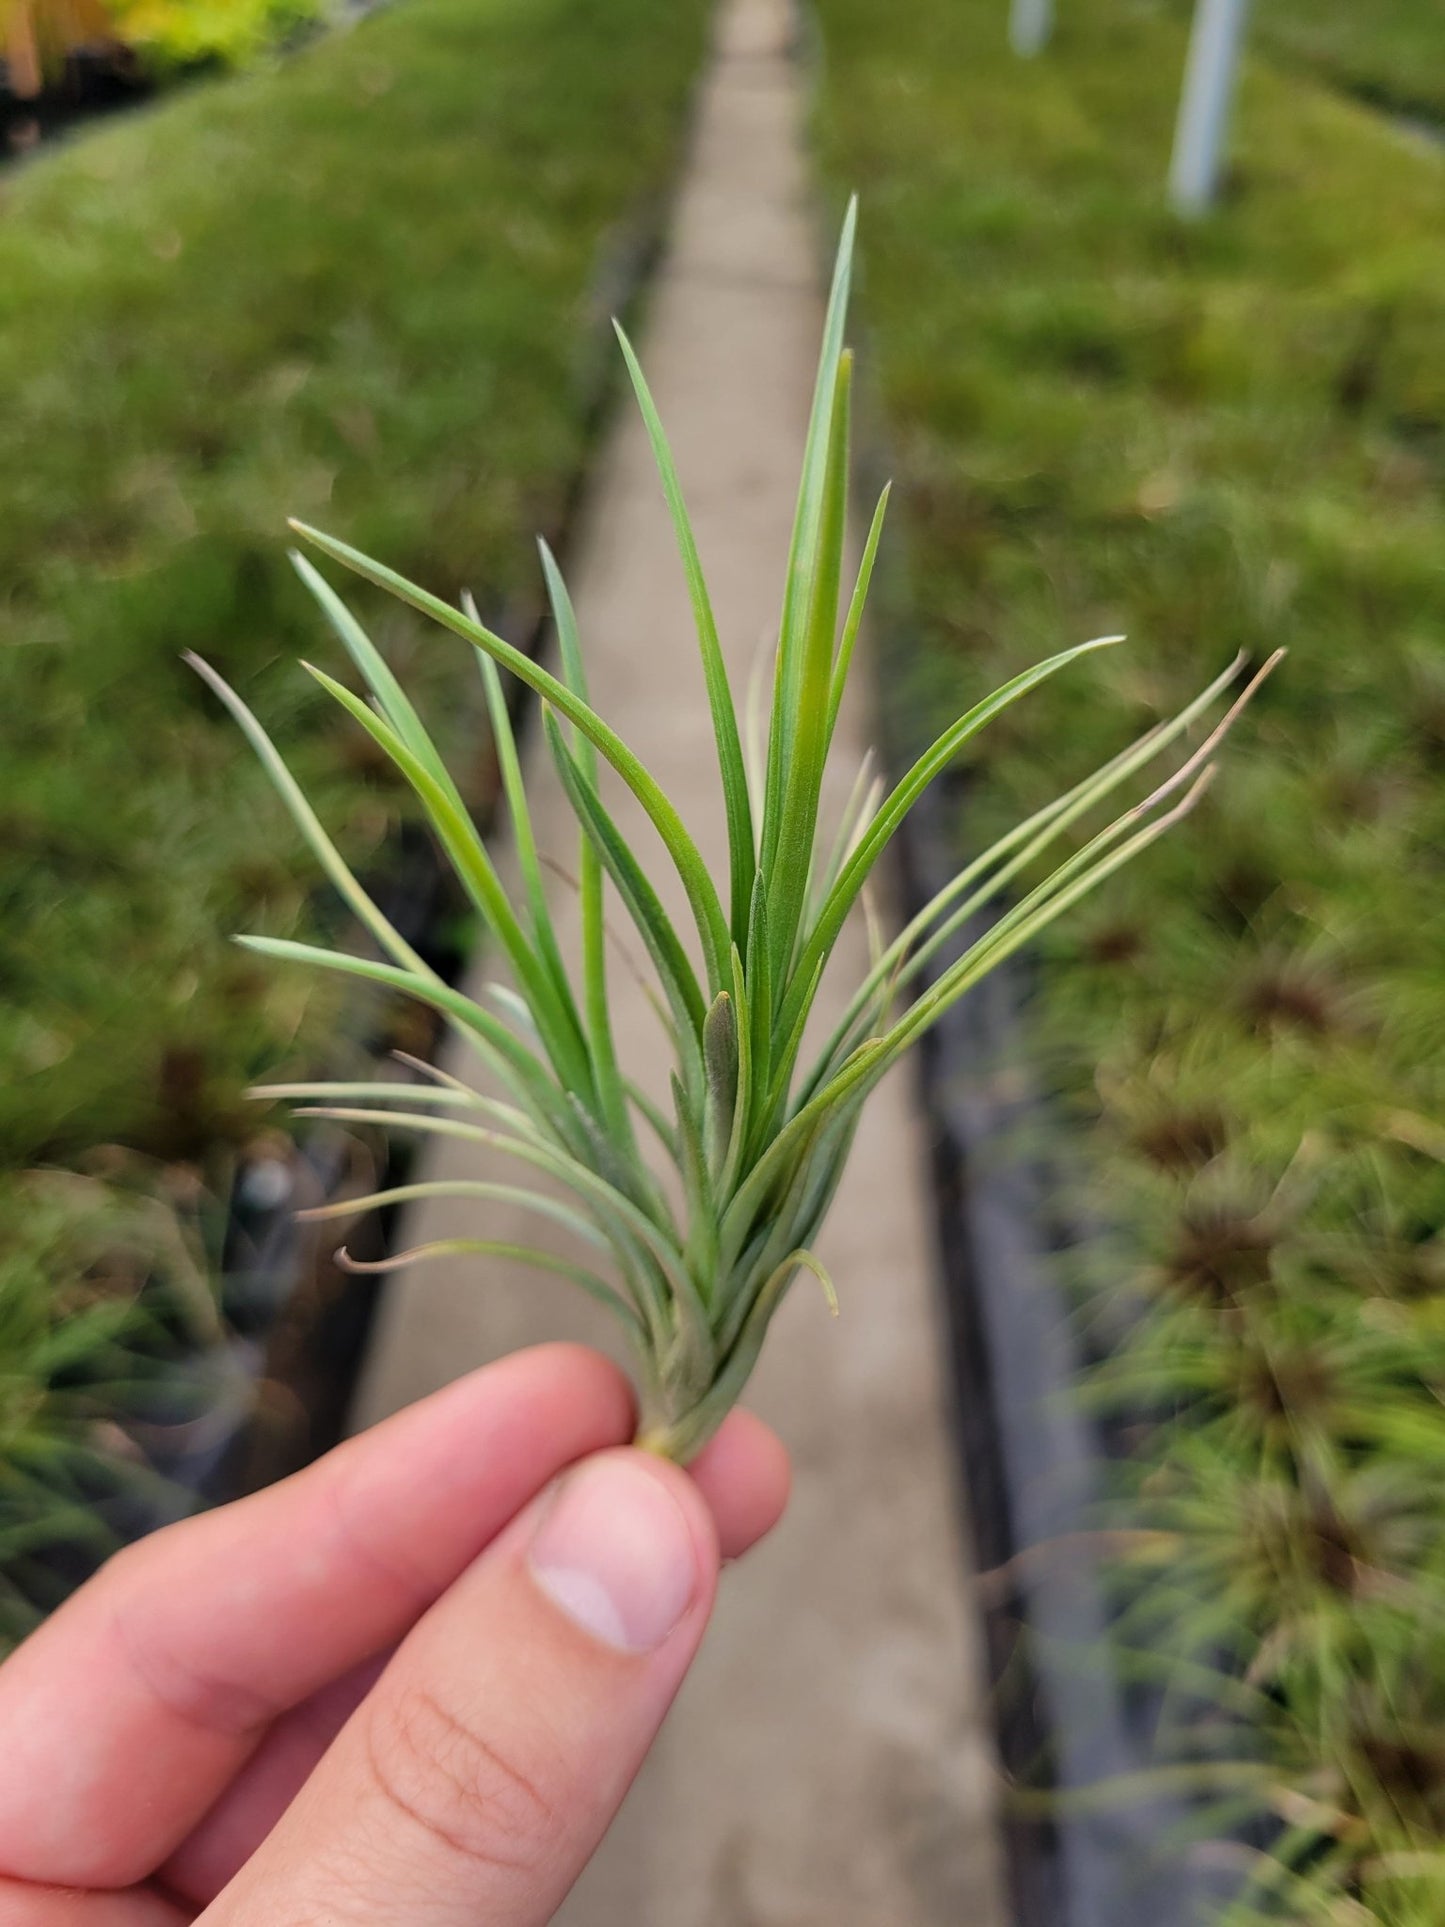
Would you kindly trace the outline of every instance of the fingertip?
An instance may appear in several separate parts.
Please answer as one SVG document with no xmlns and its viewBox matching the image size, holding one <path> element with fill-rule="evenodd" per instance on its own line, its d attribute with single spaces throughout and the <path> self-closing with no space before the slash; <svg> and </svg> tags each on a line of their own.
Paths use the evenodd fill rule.
<svg viewBox="0 0 1445 1927">
<path fill-rule="evenodd" d="M 743 1555 L 777 1525 L 785 1511 L 791 1488 L 791 1467 L 787 1449 L 773 1429 L 751 1412 L 740 1408 L 732 1410 L 715 1436 L 688 1468 L 689 1476 L 703 1496 L 714 1519 L 722 1556 L 728 1560 Z"/>
<path fill-rule="evenodd" d="M 623 1369 L 602 1353 L 575 1341 L 550 1341 L 513 1354 L 468 1376 L 477 1381 L 503 1369 L 523 1375 L 573 1410 L 585 1409 L 609 1438 L 620 1442 L 630 1437 L 635 1425 L 636 1399 L 634 1390 Z"/>
<path fill-rule="evenodd" d="M 695 1484 L 679 1467 L 639 1449 L 598 1453 L 570 1471 L 543 1509 L 527 1558 L 533 1578 L 574 1623 L 605 1644 L 635 1655 L 651 1652 L 686 1627 L 685 1642 L 694 1647 L 713 1603 L 721 1551 L 712 1512 Z"/>
</svg>

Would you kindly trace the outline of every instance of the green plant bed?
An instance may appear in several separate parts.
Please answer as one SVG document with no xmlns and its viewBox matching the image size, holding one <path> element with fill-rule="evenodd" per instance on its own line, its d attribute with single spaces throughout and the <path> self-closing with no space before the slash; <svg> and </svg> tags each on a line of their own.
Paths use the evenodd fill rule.
<svg viewBox="0 0 1445 1927">
<path fill-rule="evenodd" d="M 1256 46 L 1272 55 L 1306 65 L 1330 83 L 1387 107 L 1445 122 L 1445 13 L 1436 0 L 1259 0 L 1250 27 Z"/>
<path fill-rule="evenodd" d="M 257 920 L 277 935 L 315 926 L 282 819 L 257 772 L 178 657 L 201 646 L 247 694 L 314 782 L 354 861 L 373 865 L 408 808 L 379 762 L 345 743 L 326 706 L 275 673 L 311 639 L 305 598 L 277 540 L 282 508 L 343 519 L 362 538 L 453 594 L 468 585 L 495 615 L 537 595 L 532 531 L 555 527 L 586 448 L 605 298 L 598 280 L 646 199 L 665 189 L 704 27 L 703 0 L 620 0 L 603 11 L 577 0 L 412 0 L 319 43 L 273 71 L 198 88 L 9 177 L 0 190 L 0 752 L 6 772 L 0 822 L 7 857 L 0 934 L 0 1168 L 67 1159 L 104 1140 L 195 1160 L 257 1125 L 239 1097 L 246 1082 L 321 1033 L 326 1012 L 311 987 L 269 978 L 228 946 L 227 932 Z M 478 766 L 483 706 L 475 670 L 398 618 L 385 640 L 449 721 L 460 769 Z"/>
<path fill-rule="evenodd" d="M 1246 43 L 1252 52 L 1282 66 L 1303 69 L 1341 92 L 1355 96 L 1383 110 L 1445 126 L 1445 13 L 1436 0 L 1252 0 L 1246 15 Z M 1168 16 L 1183 22 L 1192 16 L 1195 0 L 1135 0 L 1137 17 Z M 1183 69 L 1172 76 L 1176 85 Z"/>
<path fill-rule="evenodd" d="M 908 560 L 894 571 L 886 695 L 898 739 L 917 741 L 962 701 L 1062 641 L 1124 629 L 1132 640 L 1050 687 L 1022 730 L 1004 718 L 977 750 L 988 774 L 958 831 L 961 853 L 1114 749 L 1232 655 L 1290 648 L 1202 815 L 1076 922 L 1051 933 L 1029 1020 L 1034 1059 L 1085 1141 L 1088 1217 L 1109 1226 L 1108 1244 L 1087 1255 L 1080 1316 L 1102 1329 L 1121 1297 L 1148 1307 L 1135 1339 L 1090 1396 L 1144 1400 L 1131 1524 L 1148 1530 L 1123 1582 L 1138 1665 L 1172 1655 L 1175 1703 L 1192 1706 L 1171 1758 L 1217 1790 L 1220 1829 L 1249 1813 L 1280 1827 L 1278 1853 L 1259 1864 L 1261 1912 L 1298 1920 L 1410 1922 L 1438 1917 L 1445 1856 L 1445 1646 L 1438 1614 L 1445 1414 L 1440 1401 L 1445 1144 L 1442 1132 L 1440 850 L 1445 839 L 1445 387 L 1436 350 L 1445 322 L 1444 164 L 1363 110 L 1282 65 L 1253 57 L 1242 74 L 1234 184 L 1217 218 L 1188 229 L 1168 218 L 1162 196 L 1186 27 L 1170 11 L 1116 4 L 1068 11 L 1046 59 L 1014 61 L 992 0 L 928 0 L 885 19 L 863 0 L 822 0 L 817 145 L 837 189 L 858 187 L 866 209 L 861 294 L 878 414 L 898 483 Z"/>
</svg>

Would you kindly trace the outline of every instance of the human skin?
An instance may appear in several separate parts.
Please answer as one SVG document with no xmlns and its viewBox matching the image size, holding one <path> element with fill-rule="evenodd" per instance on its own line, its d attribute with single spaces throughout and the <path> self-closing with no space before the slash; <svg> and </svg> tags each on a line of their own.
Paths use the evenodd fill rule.
<svg viewBox="0 0 1445 1927">
<path fill-rule="evenodd" d="M 604 1358 L 575 1346 L 545 1346 L 485 1367 L 381 1424 L 274 1488 L 158 1533 L 120 1555 L 0 1666 L 0 1927 L 293 1927 L 326 1921 L 329 1927 L 538 1927 L 552 1917 L 618 1808 L 699 1645 L 715 1598 L 720 1561 L 743 1553 L 777 1522 L 788 1497 L 787 1455 L 762 1422 L 736 1411 L 688 1472 L 628 1447 L 635 1416 L 625 1380 Z"/>
</svg>

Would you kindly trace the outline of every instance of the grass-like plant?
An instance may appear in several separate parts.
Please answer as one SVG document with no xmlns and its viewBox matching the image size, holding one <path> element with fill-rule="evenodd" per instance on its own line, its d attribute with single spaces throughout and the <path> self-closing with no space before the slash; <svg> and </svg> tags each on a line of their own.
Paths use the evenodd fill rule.
<svg viewBox="0 0 1445 1927">
<path fill-rule="evenodd" d="M 824 777 L 882 531 L 887 491 L 875 510 L 851 593 L 844 599 L 852 362 L 843 340 L 856 216 L 849 210 L 834 272 L 784 590 L 766 739 L 749 759 L 699 557 L 666 438 L 634 352 L 618 330 L 687 573 L 716 742 L 728 834 L 728 876 L 713 878 L 677 810 L 642 763 L 591 706 L 573 607 L 551 554 L 541 552 L 561 657 L 557 675 L 486 628 L 469 602 L 457 609 L 330 536 L 293 524 L 323 554 L 427 615 L 477 649 L 515 840 L 520 891 L 510 895 L 415 708 L 350 612 L 308 560 L 295 562 L 366 684 L 370 703 L 318 669 L 311 672 L 410 782 L 514 981 L 479 1004 L 441 980 L 384 917 L 343 861 L 255 718 L 211 669 L 197 663 L 256 746 L 322 865 L 383 954 L 365 957 L 255 936 L 240 941 L 273 957 L 346 972 L 412 995 L 440 1012 L 475 1050 L 490 1078 L 487 1091 L 434 1071 L 423 1082 L 275 1085 L 264 1094 L 310 1099 L 313 1115 L 463 1137 L 553 1181 L 555 1192 L 481 1181 L 400 1186 L 362 1204 L 448 1194 L 520 1202 L 574 1234 L 587 1261 L 480 1237 L 401 1254 L 392 1265 L 445 1251 L 507 1256 L 560 1272 L 607 1305 L 626 1328 L 641 1378 L 641 1443 L 681 1459 L 697 1451 L 741 1392 L 789 1282 L 806 1269 L 833 1291 L 814 1247 L 871 1090 L 929 1025 L 988 971 L 1158 837 L 1196 802 L 1212 775 L 1211 753 L 1239 705 L 1148 796 L 1078 844 L 1041 880 L 1030 882 L 959 955 L 944 948 L 1088 812 L 1181 738 L 1239 674 L 1237 662 L 1185 708 L 971 861 L 892 943 L 875 940 L 871 965 L 824 1042 L 804 1059 L 804 1035 L 828 961 L 877 864 L 917 797 L 971 737 L 1030 689 L 1116 637 L 1081 644 L 1019 675 L 963 713 L 887 792 L 861 778 L 830 838 L 819 820 Z M 580 829 L 581 960 L 570 969 L 552 924 L 500 669 L 517 677 L 541 698 L 544 734 Z M 649 955 L 673 1060 L 670 1110 L 659 1109 L 616 1060 L 606 978 L 604 892 L 610 883 Z M 656 827 L 685 892 L 692 927 L 684 937 L 602 799 L 598 778 L 605 760 Z"/>
<path fill-rule="evenodd" d="M 140 1187 L 51 1169 L 32 1171 L 0 1185 L 0 1657 L 64 1597 L 79 1575 L 117 1549 L 118 1523 L 141 1505 L 175 1513 L 186 1499 L 151 1470 L 137 1440 L 166 1415 L 188 1420 L 193 1387 L 174 1384 L 177 1357 L 216 1343 L 222 1336 L 219 1314 L 191 1236 L 165 1201 Z"/>
</svg>

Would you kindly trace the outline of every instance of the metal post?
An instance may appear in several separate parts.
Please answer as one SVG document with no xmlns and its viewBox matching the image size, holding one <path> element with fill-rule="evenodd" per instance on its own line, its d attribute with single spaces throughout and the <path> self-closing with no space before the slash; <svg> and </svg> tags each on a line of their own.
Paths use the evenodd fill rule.
<svg viewBox="0 0 1445 1927">
<path fill-rule="evenodd" d="M 1188 217 L 1206 212 L 1215 199 L 1227 132 L 1236 72 L 1249 0 L 1196 0 L 1184 85 L 1179 112 L 1169 180 L 1170 200 L 1176 211 Z"/>
<path fill-rule="evenodd" d="M 1053 0 L 1012 0 L 1010 20 L 1010 40 L 1015 53 L 1024 57 L 1031 57 L 1041 52 L 1051 37 L 1053 22 Z"/>
</svg>

